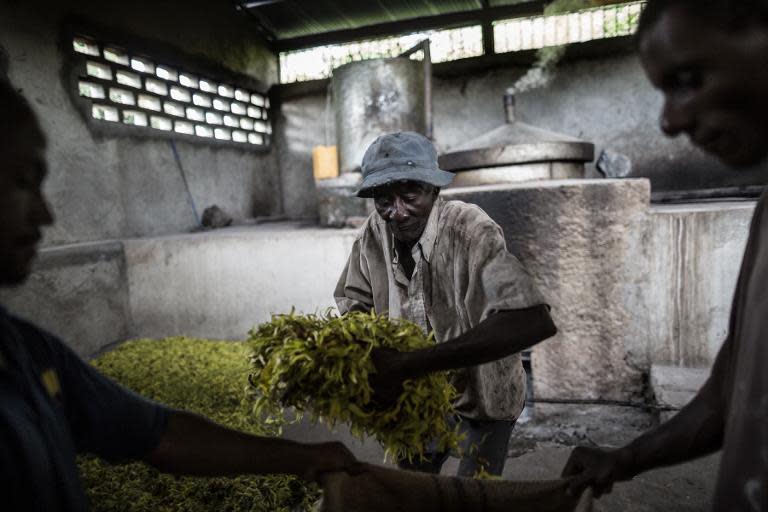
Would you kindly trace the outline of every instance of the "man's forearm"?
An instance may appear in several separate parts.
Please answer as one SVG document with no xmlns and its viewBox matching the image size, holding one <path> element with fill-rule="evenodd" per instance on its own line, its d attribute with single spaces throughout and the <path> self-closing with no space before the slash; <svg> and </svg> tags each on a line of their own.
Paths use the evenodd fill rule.
<svg viewBox="0 0 768 512">
<path fill-rule="evenodd" d="M 278 473 L 305 476 L 307 471 L 316 461 L 317 445 L 307 445 L 283 439 L 254 436 L 226 428 L 195 414 L 182 411 L 171 411 L 168 426 L 157 448 L 145 457 L 145 461 L 162 471 L 177 474 L 204 476 L 221 476 L 241 474 L 257 474 Z"/>
<path fill-rule="evenodd" d="M 522 310 L 504 311 L 493 314 L 476 326 L 456 338 L 427 349 L 404 353 L 401 370 L 407 376 L 416 376 L 428 373 L 477 365 L 500 359 L 528 348 L 554 335 L 557 331 L 546 306 L 542 305 Z"/>
<path fill-rule="evenodd" d="M 722 405 L 713 386 L 709 385 L 703 388 L 695 398 L 669 421 L 639 437 L 620 450 L 627 465 L 627 470 L 632 476 L 650 469 L 679 463 L 712 453 L 720 449 L 722 445 L 725 420 Z"/>
</svg>

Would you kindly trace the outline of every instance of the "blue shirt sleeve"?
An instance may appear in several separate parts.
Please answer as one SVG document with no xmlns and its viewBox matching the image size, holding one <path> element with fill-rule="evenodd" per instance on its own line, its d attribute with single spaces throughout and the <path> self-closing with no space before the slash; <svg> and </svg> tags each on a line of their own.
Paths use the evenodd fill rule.
<svg viewBox="0 0 768 512">
<path fill-rule="evenodd" d="M 76 450 L 81 452 L 94 454 L 111 462 L 140 458 L 153 450 L 158 444 L 166 429 L 169 411 L 165 407 L 146 399 L 123 387 L 103 375 L 83 360 L 55 336 L 39 331 L 42 336 L 46 350 L 58 377 L 62 401 Z"/>
</svg>

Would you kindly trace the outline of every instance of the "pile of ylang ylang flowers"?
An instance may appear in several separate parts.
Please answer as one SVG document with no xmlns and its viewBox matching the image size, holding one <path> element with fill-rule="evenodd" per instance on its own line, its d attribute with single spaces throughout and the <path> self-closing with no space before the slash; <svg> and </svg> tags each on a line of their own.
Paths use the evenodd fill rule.
<svg viewBox="0 0 768 512">
<path fill-rule="evenodd" d="M 310 416 L 330 424 L 347 423 L 354 434 L 374 436 L 393 457 L 419 457 L 427 443 L 436 438 L 445 447 L 456 447 L 458 436 L 445 420 L 451 414 L 455 391 L 444 374 L 433 374 L 405 382 L 403 392 L 395 404 L 385 410 L 374 405 L 368 377 L 375 370 L 369 354 L 374 346 L 406 351 L 430 346 L 435 342 L 412 323 L 361 313 L 343 316 L 281 314 L 252 330 L 248 342 L 228 342 L 178 337 L 159 340 L 132 340 L 92 362 L 101 372 L 140 394 L 169 406 L 194 411 L 232 428 L 258 435 L 276 435 L 293 411 L 308 412 Z M 320 493 L 317 487 L 285 475 L 208 478 L 167 476 L 140 462 L 118 465 L 106 464 L 94 457 L 80 457 L 78 465 L 94 512 L 160 512 L 225 510 L 233 512 L 312 511 Z"/>
<path fill-rule="evenodd" d="M 392 319 L 371 313 L 353 312 L 341 317 L 328 313 L 320 315 L 275 314 L 270 321 L 251 330 L 249 340 L 252 351 L 253 372 L 250 379 L 256 396 L 254 411 L 267 423 L 287 421 L 288 409 L 298 417 L 306 412 L 314 419 L 332 425 L 345 422 L 357 437 L 372 436 L 385 448 L 387 455 L 396 459 L 420 457 L 429 441 L 436 440 L 441 448 L 457 449 L 458 435 L 447 421 L 453 410 L 452 404 L 456 394 L 445 373 L 435 373 L 403 382 L 403 391 L 395 404 L 383 409 L 373 402 L 369 376 L 376 371 L 370 355 L 373 348 L 385 348 L 400 351 L 410 351 L 430 347 L 435 343 L 432 336 L 426 336 L 417 325 L 404 320 Z"/>
<path fill-rule="evenodd" d="M 253 415 L 251 398 L 246 394 L 249 350 L 245 342 L 230 342 L 176 337 L 159 340 L 137 340 L 124 343 L 117 349 L 99 357 L 93 363 L 101 372 L 142 395 L 172 407 L 193 411 L 231 428 L 257 435 L 274 435 L 275 431 L 262 423 Z M 288 475 L 222 477 L 218 478 L 194 477 L 179 477 L 160 473 L 153 468 L 140 462 L 118 465 L 104 463 L 94 457 L 79 457 L 79 466 L 93 512 L 203 512 L 218 511 L 241 512 L 283 512 L 310 511 L 320 495 L 318 488 Z"/>
</svg>

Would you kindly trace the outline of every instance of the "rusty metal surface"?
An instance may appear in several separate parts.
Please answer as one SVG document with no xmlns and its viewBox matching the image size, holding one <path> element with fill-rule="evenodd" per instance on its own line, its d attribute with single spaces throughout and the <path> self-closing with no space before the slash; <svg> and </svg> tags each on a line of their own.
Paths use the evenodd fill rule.
<svg viewBox="0 0 768 512">
<path fill-rule="evenodd" d="M 508 93 L 503 97 L 506 123 L 478 137 L 456 147 L 439 157 L 439 165 L 444 170 L 455 171 L 546 162 L 581 162 L 591 162 L 594 158 L 594 144 L 569 136 L 540 128 L 518 121 L 515 115 L 515 95 Z"/>
<path fill-rule="evenodd" d="M 441 169 L 449 171 L 457 171 L 482 168 L 539 162 L 560 161 L 591 162 L 594 157 L 594 147 L 592 143 L 577 141 L 555 141 L 553 142 L 532 142 L 493 146 L 455 151 L 441 155 L 438 160 Z"/>
<path fill-rule="evenodd" d="M 394 58 L 353 62 L 340 67 L 333 71 L 332 82 L 340 173 L 358 171 L 365 151 L 375 138 L 385 133 L 400 131 L 413 131 L 424 134 L 426 130 L 424 89 L 424 68 L 421 62 L 403 58 Z"/>
<path fill-rule="evenodd" d="M 456 172 L 456 176 L 449 188 L 453 188 L 525 182 L 530 181 L 560 179 L 579 179 L 584 178 L 584 166 L 582 162 L 555 162 L 548 161 L 466 170 Z"/>
<path fill-rule="evenodd" d="M 432 95 L 433 90 L 432 81 L 432 68 L 430 44 L 430 39 L 424 39 L 417 44 L 400 55 L 398 57 L 409 57 L 414 53 L 421 51 L 423 55 L 422 60 L 424 71 L 424 100 L 425 122 L 425 130 L 424 135 L 431 140 L 433 140 L 433 118 Z"/>
</svg>

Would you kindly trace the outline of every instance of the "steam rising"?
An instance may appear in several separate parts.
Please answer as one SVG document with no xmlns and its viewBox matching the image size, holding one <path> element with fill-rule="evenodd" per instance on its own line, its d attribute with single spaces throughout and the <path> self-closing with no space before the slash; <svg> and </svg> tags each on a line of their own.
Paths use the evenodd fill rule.
<svg viewBox="0 0 768 512">
<path fill-rule="evenodd" d="M 537 59 L 535 63 L 507 92 L 512 94 L 521 93 L 534 89 L 548 86 L 557 74 L 557 65 L 565 53 L 566 45 L 544 47 L 537 51 Z M 554 0 L 545 7 L 544 16 L 551 16 L 563 13 L 572 12 L 602 4 L 611 3 L 616 0 Z"/>
<path fill-rule="evenodd" d="M 548 47 L 538 50 L 536 63 L 519 79 L 515 83 L 508 91 L 513 94 L 525 92 L 536 88 L 545 87 L 549 84 L 556 75 L 557 71 L 556 67 L 565 52 L 566 45 Z"/>
</svg>

